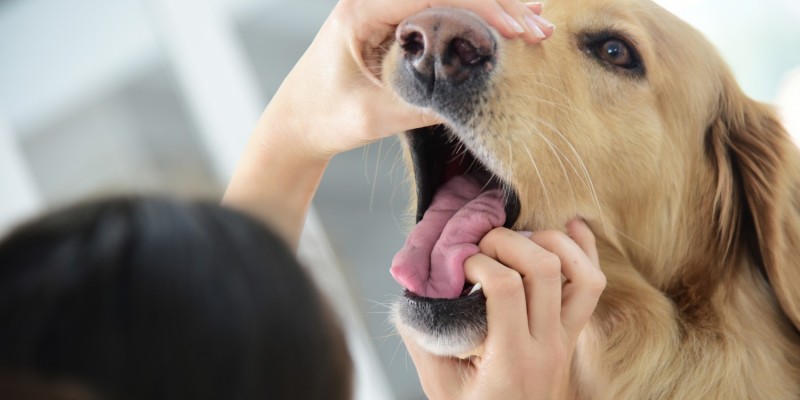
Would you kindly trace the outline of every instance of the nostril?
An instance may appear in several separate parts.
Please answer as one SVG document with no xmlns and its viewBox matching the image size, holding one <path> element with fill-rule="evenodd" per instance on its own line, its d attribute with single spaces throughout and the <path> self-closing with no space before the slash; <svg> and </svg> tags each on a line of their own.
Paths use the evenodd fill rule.
<svg viewBox="0 0 800 400">
<path fill-rule="evenodd" d="M 416 31 L 412 31 L 401 36 L 400 40 L 400 44 L 401 48 L 405 51 L 405 53 L 413 57 L 417 57 L 424 53 L 425 48 L 424 37 L 420 32 Z"/>
<path fill-rule="evenodd" d="M 465 39 L 461 38 L 454 38 L 449 45 L 449 52 L 457 58 L 461 65 L 468 66 L 474 66 L 489 60 L 490 56 L 480 54 L 477 48 L 472 43 Z"/>
</svg>

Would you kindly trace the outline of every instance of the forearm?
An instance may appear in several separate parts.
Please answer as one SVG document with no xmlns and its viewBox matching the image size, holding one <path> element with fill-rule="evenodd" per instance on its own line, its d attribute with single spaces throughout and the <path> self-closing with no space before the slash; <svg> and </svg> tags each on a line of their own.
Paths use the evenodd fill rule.
<svg viewBox="0 0 800 400">
<path fill-rule="evenodd" d="M 382 123 L 388 120 L 376 105 L 392 104 L 391 96 L 360 73 L 347 46 L 346 34 L 337 31 L 338 24 L 329 19 L 310 47 L 286 78 L 258 122 L 223 199 L 223 204 L 242 210 L 259 218 L 283 236 L 292 249 L 296 249 L 307 212 L 328 162 L 334 155 L 384 137 L 391 131 Z"/>
<path fill-rule="evenodd" d="M 222 203 L 227 206 L 238 209 L 256 217 L 277 231 L 287 242 L 292 249 L 297 248 L 305 217 L 328 162 L 328 157 L 317 156 L 308 151 L 303 141 L 297 139 L 304 137 L 304 125 L 301 118 L 295 118 L 290 106 L 279 103 L 270 105 L 261 117 L 255 130 L 251 136 L 245 152 L 226 191 Z"/>
<path fill-rule="evenodd" d="M 372 142 L 394 133 L 442 122 L 436 116 L 405 103 L 381 86 L 364 65 L 365 60 L 381 56 L 385 39 L 393 35 L 396 25 L 406 17 L 431 5 L 449 6 L 458 5 L 468 7 L 492 21 L 508 38 L 519 35 L 502 17 L 505 12 L 498 3 L 479 0 L 418 0 L 401 2 L 364 0 L 340 0 L 311 45 L 286 78 L 260 119 L 224 196 L 223 204 L 253 214 L 279 232 L 293 249 L 297 247 L 305 217 L 328 162 L 334 155 Z M 516 15 L 529 11 L 520 3 L 513 2 Z"/>
</svg>

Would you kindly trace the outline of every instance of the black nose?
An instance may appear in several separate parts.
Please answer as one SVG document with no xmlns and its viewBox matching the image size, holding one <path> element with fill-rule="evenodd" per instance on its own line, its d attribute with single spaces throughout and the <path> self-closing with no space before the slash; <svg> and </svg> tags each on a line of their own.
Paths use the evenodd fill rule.
<svg viewBox="0 0 800 400">
<path fill-rule="evenodd" d="M 447 87 L 456 86 L 472 78 L 480 77 L 493 68 L 497 43 L 489 28 L 477 15 L 464 10 L 449 8 L 431 8 L 410 17 L 400 24 L 396 31 L 396 38 L 404 53 L 404 62 L 407 68 L 422 87 L 428 90 L 427 96 L 431 96 L 437 85 L 445 83 Z"/>
</svg>

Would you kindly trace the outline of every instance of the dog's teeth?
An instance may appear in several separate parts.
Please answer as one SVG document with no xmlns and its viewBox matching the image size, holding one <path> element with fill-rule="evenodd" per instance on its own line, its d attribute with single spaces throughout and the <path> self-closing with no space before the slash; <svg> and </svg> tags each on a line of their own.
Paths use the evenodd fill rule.
<svg viewBox="0 0 800 400">
<path fill-rule="evenodd" d="M 481 285 L 482 284 L 479 283 L 475 284 L 468 294 L 469 295 L 470 295 L 479 290 L 480 288 L 481 290 Z"/>
</svg>

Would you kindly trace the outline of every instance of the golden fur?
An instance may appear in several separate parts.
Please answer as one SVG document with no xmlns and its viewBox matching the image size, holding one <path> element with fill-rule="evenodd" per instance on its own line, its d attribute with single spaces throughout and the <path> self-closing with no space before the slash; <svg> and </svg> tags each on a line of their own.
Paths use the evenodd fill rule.
<svg viewBox="0 0 800 400">
<path fill-rule="evenodd" d="M 555 0 L 545 3 L 545 16 L 558 26 L 554 36 L 536 47 L 518 40 L 500 42 L 498 67 L 487 95 L 489 112 L 478 123 L 479 138 L 468 147 L 492 155 L 483 161 L 517 190 L 523 209 L 515 228 L 529 230 L 561 227 L 576 214 L 585 217 L 597 236 L 602 268 L 609 282 L 595 313 L 579 341 L 573 364 L 572 397 L 585 399 L 800 399 L 800 155 L 770 108 L 746 98 L 710 44 L 697 31 L 648 0 Z M 583 31 L 619 30 L 634 42 L 647 67 L 643 83 L 617 75 L 590 59 L 576 44 Z M 384 79 L 390 82 L 398 51 L 395 45 L 384 64 Z"/>
</svg>

